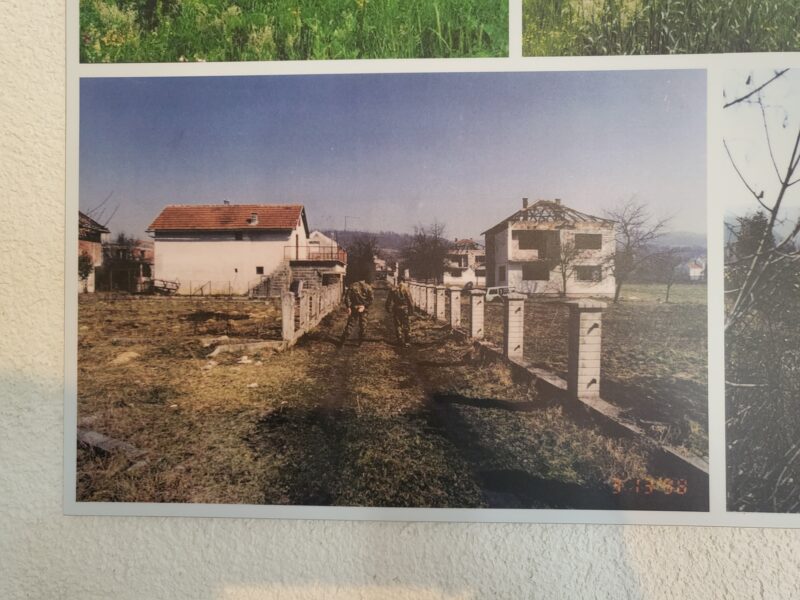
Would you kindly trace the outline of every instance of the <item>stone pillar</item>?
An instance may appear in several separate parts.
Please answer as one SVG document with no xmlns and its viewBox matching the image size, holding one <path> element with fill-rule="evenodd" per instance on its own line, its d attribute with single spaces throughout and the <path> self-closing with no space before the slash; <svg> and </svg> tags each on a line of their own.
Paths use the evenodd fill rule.
<svg viewBox="0 0 800 600">
<path fill-rule="evenodd" d="M 451 328 L 455 329 L 461 327 L 461 291 L 458 289 L 452 288 L 448 290 L 450 297 L 450 308 L 449 323 Z"/>
<path fill-rule="evenodd" d="M 281 298 L 282 320 L 282 339 L 286 341 L 292 341 L 295 336 L 295 315 L 294 311 L 295 301 L 295 295 L 291 292 L 283 292 Z"/>
<path fill-rule="evenodd" d="M 430 316 L 435 316 L 435 285 L 425 285 L 426 296 L 425 309 L 426 313 Z"/>
<path fill-rule="evenodd" d="M 483 339 L 485 335 L 484 326 L 485 304 L 485 290 L 478 290 L 474 289 L 470 291 L 470 337 L 477 339 Z"/>
<path fill-rule="evenodd" d="M 505 297 L 504 312 L 504 341 L 503 350 L 506 357 L 513 359 L 523 359 L 524 332 L 524 304 L 526 296 L 522 294 L 514 293 L 510 293 Z"/>
<path fill-rule="evenodd" d="M 446 288 L 443 286 L 435 286 L 435 319 L 438 321 L 445 321 L 446 317 Z"/>
<path fill-rule="evenodd" d="M 310 318 L 310 306 L 309 297 L 306 293 L 299 296 L 299 327 L 301 331 L 305 331 L 308 329 Z"/>
<path fill-rule="evenodd" d="M 569 323 L 568 370 L 567 382 L 569 394 L 575 397 L 588 399 L 600 397 L 602 313 L 607 303 L 589 300 L 567 301 L 570 310 Z"/>
</svg>

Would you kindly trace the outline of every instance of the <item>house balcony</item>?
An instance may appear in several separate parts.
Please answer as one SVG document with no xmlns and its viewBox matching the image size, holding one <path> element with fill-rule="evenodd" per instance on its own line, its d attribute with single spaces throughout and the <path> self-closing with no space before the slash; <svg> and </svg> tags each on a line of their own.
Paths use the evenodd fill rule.
<svg viewBox="0 0 800 600">
<path fill-rule="evenodd" d="M 347 265 L 347 253 L 341 248 L 337 246 L 297 245 L 288 245 L 284 247 L 284 260 L 293 263 L 300 263 L 304 262 L 315 263 L 336 263 L 343 265 Z"/>
</svg>

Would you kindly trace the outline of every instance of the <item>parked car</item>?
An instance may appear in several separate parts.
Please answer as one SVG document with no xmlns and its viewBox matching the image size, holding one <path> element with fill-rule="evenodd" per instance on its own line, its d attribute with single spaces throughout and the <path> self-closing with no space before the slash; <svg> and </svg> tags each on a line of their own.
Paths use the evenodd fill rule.
<svg viewBox="0 0 800 600">
<path fill-rule="evenodd" d="M 501 300 L 513 290 L 507 286 L 496 286 L 487 288 L 486 301 L 489 302 L 497 300 Z"/>
</svg>

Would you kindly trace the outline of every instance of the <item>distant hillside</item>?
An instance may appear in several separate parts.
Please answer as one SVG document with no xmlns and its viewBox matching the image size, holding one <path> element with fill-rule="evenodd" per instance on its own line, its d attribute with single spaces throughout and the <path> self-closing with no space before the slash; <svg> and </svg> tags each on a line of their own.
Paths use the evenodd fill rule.
<svg viewBox="0 0 800 600">
<path fill-rule="evenodd" d="M 349 245 L 359 236 L 368 235 L 376 238 L 379 248 L 391 255 L 396 253 L 403 249 L 412 239 L 413 235 L 386 231 L 377 232 L 373 232 L 350 230 L 345 231 L 341 230 L 321 230 L 324 234 L 336 240 L 342 246 L 346 248 Z"/>
<path fill-rule="evenodd" d="M 705 249 L 707 246 L 707 239 L 706 235 L 698 233 L 681 231 L 675 232 L 667 232 L 655 241 L 654 245 L 665 247 L 694 248 L 701 248 Z"/>
</svg>

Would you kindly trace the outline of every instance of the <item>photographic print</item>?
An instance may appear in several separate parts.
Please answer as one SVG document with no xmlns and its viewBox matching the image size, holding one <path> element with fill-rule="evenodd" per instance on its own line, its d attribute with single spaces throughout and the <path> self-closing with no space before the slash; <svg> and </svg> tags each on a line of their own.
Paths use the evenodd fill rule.
<svg viewBox="0 0 800 600">
<path fill-rule="evenodd" d="M 402 0 L 257 0 L 245 2 L 232 0 L 80 0 L 80 61 L 86 63 L 301 60 L 381 58 L 503 57 L 508 55 L 508 0 Z"/>
<path fill-rule="evenodd" d="M 795 51 L 800 49 L 800 14 L 795 0 L 774 0 L 767 2 L 748 0 L 523 0 L 523 55 L 531 56 L 648 55 Z"/>
<path fill-rule="evenodd" d="M 800 180 L 800 74 L 793 69 L 728 71 L 725 78 L 723 117 L 727 175 L 718 185 L 726 210 L 725 266 L 726 430 L 728 493 L 728 511 L 794 513 L 800 510 L 798 423 L 796 403 L 800 393 L 800 330 L 797 323 L 800 312 L 800 255 L 797 236 L 800 231 L 800 197 L 795 186 Z"/>
<path fill-rule="evenodd" d="M 705 511 L 709 510 L 706 249 L 706 74 L 701 70 L 583 72 L 502 72 L 216 77 L 90 78 L 80 81 L 80 130 L 77 367 L 76 502 L 349 507 Z"/>
</svg>

